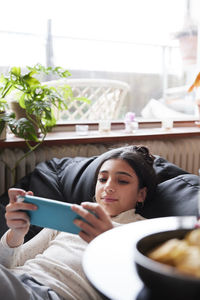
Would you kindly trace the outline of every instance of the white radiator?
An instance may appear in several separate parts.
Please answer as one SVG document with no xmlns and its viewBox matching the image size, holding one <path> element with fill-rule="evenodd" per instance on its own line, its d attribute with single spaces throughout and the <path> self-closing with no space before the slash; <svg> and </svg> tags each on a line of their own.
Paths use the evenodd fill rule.
<svg viewBox="0 0 200 300">
<path fill-rule="evenodd" d="M 200 167 L 200 139 L 195 137 L 189 138 L 171 140 L 141 140 L 134 143 L 135 145 L 142 144 L 148 146 L 151 152 L 151 153 L 159 155 L 187 171 L 191 173 L 198 174 L 198 170 Z M 59 158 L 66 157 L 76 157 L 74 156 L 88 157 L 101 154 L 111 148 L 121 146 L 128 143 L 116 143 L 112 145 L 101 144 L 71 145 L 55 146 L 50 148 L 42 146 L 19 163 L 16 172 L 16 179 L 17 181 L 32 171 L 39 162 L 45 161 L 55 157 Z M 2 149 L 0 153 L 0 195 L 5 192 L 8 188 L 14 184 L 13 177 L 10 170 L 13 168 L 16 162 L 25 152 L 21 149 Z"/>
</svg>

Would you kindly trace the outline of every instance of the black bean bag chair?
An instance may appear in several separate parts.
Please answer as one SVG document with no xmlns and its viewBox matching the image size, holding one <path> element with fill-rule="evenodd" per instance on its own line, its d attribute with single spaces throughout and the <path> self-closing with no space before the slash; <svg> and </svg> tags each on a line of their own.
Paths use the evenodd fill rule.
<svg viewBox="0 0 200 300">
<path fill-rule="evenodd" d="M 105 157 L 106 153 L 88 158 L 79 157 L 73 158 L 66 157 L 61 159 L 55 158 L 37 165 L 33 172 L 27 175 L 16 184 L 15 187 L 33 191 L 35 195 L 46 198 L 53 199 L 64 202 L 75 203 L 79 204 L 84 201 L 91 201 L 94 194 L 95 187 L 94 182 L 94 178 L 96 170 L 99 164 Z M 155 195 L 150 201 L 146 201 L 144 207 L 136 211 L 147 218 L 152 218 L 168 216 L 175 216 L 198 215 L 197 203 L 199 184 L 199 180 L 198 176 L 189 173 L 185 171 L 161 157 L 155 155 L 154 168 L 158 178 L 158 183 Z M 6 223 L 4 217 L 5 207 L 8 203 L 8 194 L 6 193 L 0 197 L 0 237 L 7 229 Z M 30 230 L 26 236 L 26 241 L 30 239 L 42 229 L 40 227 L 31 225 Z"/>
</svg>

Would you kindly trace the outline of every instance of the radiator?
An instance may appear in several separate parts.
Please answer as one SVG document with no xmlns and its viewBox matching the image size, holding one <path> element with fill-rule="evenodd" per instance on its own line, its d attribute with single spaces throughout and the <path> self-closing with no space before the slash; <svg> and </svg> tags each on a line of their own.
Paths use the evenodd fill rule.
<svg viewBox="0 0 200 300">
<path fill-rule="evenodd" d="M 172 140 L 141 140 L 134 143 L 136 145 L 145 145 L 149 147 L 151 153 L 159 155 L 171 162 L 177 165 L 183 169 L 191 173 L 198 174 L 198 170 L 200 167 L 200 140 L 197 136 L 196 137 L 188 138 Z M 54 157 L 60 158 L 65 157 L 76 157 L 74 156 L 88 157 L 101 154 L 112 148 L 118 147 L 123 145 L 127 145 L 127 143 L 118 143 L 113 145 L 99 144 L 89 144 L 83 145 L 83 144 L 56 146 L 48 148 L 48 147 L 41 146 L 23 160 L 20 163 L 16 169 L 16 181 L 17 181 L 32 171 L 38 163 L 48 160 Z M 14 185 L 14 178 L 10 170 L 15 166 L 16 162 L 25 152 L 21 149 L 2 149 L 0 153 L 0 195 L 6 191 L 10 187 Z"/>
</svg>

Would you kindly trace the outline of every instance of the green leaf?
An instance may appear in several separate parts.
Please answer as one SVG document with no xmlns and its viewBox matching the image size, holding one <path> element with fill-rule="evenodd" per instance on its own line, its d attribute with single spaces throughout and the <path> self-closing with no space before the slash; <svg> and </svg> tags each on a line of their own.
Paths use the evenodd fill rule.
<svg viewBox="0 0 200 300">
<path fill-rule="evenodd" d="M 73 93 L 72 89 L 69 85 L 65 85 L 60 87 L 63 93 L 63 95 L 65 99 L 72 98 L 73 97 Z"/>
<path fill-rule="evenodd" d="M 66 70 L 62 73 L 62 77 L 66 77 L 71 76 L 71 73 L 67 70 Z"/>
<path fill-rule="evenodd" d="M 15 113 L 13 112 L 9 113 L 6 113 L 1 116 L 1 120 L 2 119 L 6 122 L 11 122 L 15 117 Z"/>
<path fill-rule="evenodd" d="M 51 116 L 47 119 L 43 119 L 44 126 L 46 127 L 48 131 L 54 126 L 56 125 L 56 119 L 53 114 L 53 112 L 51 112 Z"/>
<path fill-rule="evenodd" d="M 0 82 L 3 83 L 5 83 L 6 79 L 7 80 L 3 74 L 1 74 L 0 78 Z"/>
<path fill-rule="evenodd" d="M 29 86 L 40 85 L 40 81 L 30 75 L 32 72 L 30 72 L 30 73 L 23 76 L 23 79 Z"/>
<path fill-rule="evenodd" d="M 37 133 L 36 131 L 33 124 L 30 121 L 25 118 L 21 118 L 18 120 L 13 120 L 13 122 L 10 122 L 9 125 L 11 132 L 15 134 L 17 136 L 26 140 L 33 141 L 39 142 L 38 141 Z"/>
<path fill-rule="evenodd" d="M 15 114 L 13 113 L 3 113 L 5 114 L 0 114 L 0 135 L 7 123 L 12 122 L 15 117 Z"/>
<path fill-rule="evenodd" d="M 19 100 L 19 105 L 24 109 L 26 109 L 25 101 L 25 97 L 26 95 L 22 93 L 21 96 L 20 95 L 18 102 Z"/>
<path fill-rule="evenodd" d="M 6 98 L 0 98 L 0 103 L 6 103 L 8 102 L 4 99 Z"/>
<path fill-rule="evenodd" d="M 19 67 L 12 67 L 11 70 L 11 74 L 12 74 L 18 77 L 21 75 L 21 68 Z"/>
<path fill-rule="evenodd" d="M 6 98 L 0 98 L 0 112 L 3 112 L 7 109 L 8 105 L 6 100 L 4 99 Z"/>
<path fill-rule="evenodd" d="M 37 71 L 32 69 L 32 71 L 31 69 L 28 75 L 31 77 L 36 74 L 37 74 Z"/>
</svg>

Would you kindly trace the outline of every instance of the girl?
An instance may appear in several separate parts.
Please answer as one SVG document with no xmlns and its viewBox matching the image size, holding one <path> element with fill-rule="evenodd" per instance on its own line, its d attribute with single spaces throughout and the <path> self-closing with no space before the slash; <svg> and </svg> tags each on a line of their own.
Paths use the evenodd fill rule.
<svg viewBox="0 0 200 300">
<path fill-rule="evenodd" d="M 153 157 L 145 147 L 130 146 L 109 151 L 104 160 L 98 168 L 96 174 L 95 203 L 89 202 L 82 203 L 81 205 L 73 205 L 72 209 L 85 219 L 86 222 L 77 218 L 74 223 L 81 228 L 80 234 L 76 235 L 45 228 L 31 240 L 23 245 L 24 237 L 29 229 L 30 225 L 28 215 L 21 210 L 34 210 L 38 208 L 35 205 L 16 201 L 18 195 L 32 194 L 32 191 L 26 192 L 20 189 L 10 189 L 9 192 L 10 203 L 6 206 L 6 218 L 9 229 L 1 239 L 0 248 L 0 279 L 1 283 L 0 290 L 0 295 L 5 295 L 6 300 L 17 299 L 21 300 L 34 299 L 70 299 L 77 300 L 102 299 L 102 296 L 90 285 L 85 276 L 81 265 L 82 255 L 88 243 L 101 233 L 111 229 L 116 225 L 142 220 L 143 217 L 135 213 L 135 209 L 138 204 L 142 204 L 153 195 L 156 179 L 153 167 Z"/>
</svg>

